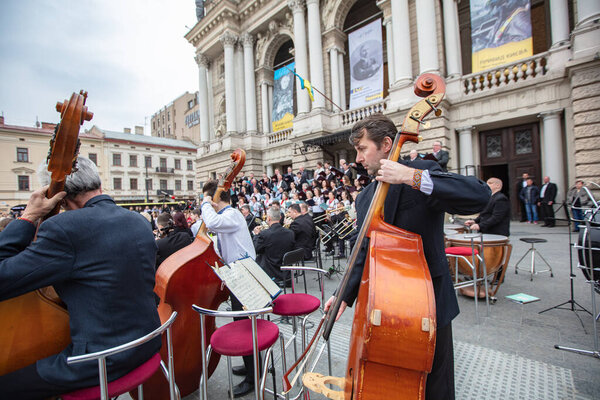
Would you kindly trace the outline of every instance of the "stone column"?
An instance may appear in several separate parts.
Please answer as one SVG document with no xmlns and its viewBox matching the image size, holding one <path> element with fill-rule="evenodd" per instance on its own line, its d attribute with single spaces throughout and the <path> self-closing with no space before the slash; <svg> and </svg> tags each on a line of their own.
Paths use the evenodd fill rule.
<svg viewBox="0 0 600 400">
<path fill-rule="evenodd" d="M 236 112 L 237 128 L 237 132 L 244 132 L 247 130 L 246 123 L 246 98 L 244 94 L 245 93 L 244 60 L 244 52 L 243 47 L 238 38 L 238 40 L 234 46 L 235 70 L 236 105 L 237 113 Z"/>
<path fill-rule="evenodd" d="M 324 72 L 323 52 L 321 34 L 321 24 L 319 8 L 319 0 L 306 0 L 307 10 L 308 34 L 309 39 L 308 43 L 309 47 L 310 67 L 310 81 L 313 86 L 321 91 L 324 91 Z M 313 108 L 325 108 L 325 101 L 324 97 L 315 91 L 314 98 Z"/>
<path fill-rule="evenodd" d="M 443 15 L 444 25 L 445 47 L 446 56 L 447 76 L 450 77 L 462 76 L 462 68 L 461 51 L 459 31 L 458 14 L 456 0 L 443 0 Z"/>
<path fill-rule="evenodd" d="M 227 132 L 237 133 L 236 116 L 236 101 L 235 84 L 234 61 L 234 46 L 237 40 L 237 39 L 231 32 L 225 32 L 220 38 L 224 48 L 225 80 L 226 113 Z"/>
<path fill-rule="evenodd" d="M 460 174 L 466 174 L 466 166 L 474 166 L 473 150 L 472 137 L 473 126 L 468 126 L 466 127 L 458 128 L 457 130 L 459 133 L 459 151 L 460 153 L 459 160 Z"/>
<path fill-rule="evenodd" d="M 393 36 L 392 19 L 387 19 L 382 23 L 385 27 L 386 31 L 386 44 L 388 67 L 388 79 L 390 87 L 395 81 L 395 74 L 394 53 Z"/>
<path fill-rule="evenodd" d="M 408 0 L 391 0 L 392 14 L 392 27 L 394 48 L 394 52 L 395 82 L 399 82 L 405 84 L 412 82 L 412 65 L 411 48 L 410 25 L 408 4 Z M 427 26 L 436 26 L 428 22 Z"/>
<path fill-rule="evenodd" d="M 597 18 L 600 14 L 600 3 L 596 0 L 577 0 L 577 26 L 584 24 L 592 20 Z"/>
<path fill-rule="evenodd" d="M 266 167 L 266 172 L 269 178 L 272 176 L 273 176 L 274 171 L 273 166 L 273 164 L 268 164 Z"/>
<path fill-rule="evenodd" d="M 331 98 L 334 103 L 339 106 L 340 104 L 340 86 L 338 59 L 338 50 L 335 46 L 329 49 L 330 59 L 331 85 L 332 94 L 331 92 Z M 333 105 L 332 109 L 334 112 L 338 112 L 337 108 Z"/>
<path fill-rule="evenodd" d="M 254 54 L 253 50 L 254 38 L 251 34 L 247 33 L 242 36 L 242 41 L 244 49 L 244 66 L 245 86 L 246 108 L 246 127 L 249 132 L 257 132 L 257 127 L 256 95 L 256 89 L 254 65 Z"/>
<path fill-rule="evenodd" d="M 210 63 L 210 59 L 201 53 L 197 53 L 195 59 L 198 65 L 199 73 L 199 87 L 198 98 L 200 118 L 200 142 L 207 142 L 210 140 L 208 94 L 207 71 Z"/>
<path fill-rule="evenodd" d="M 570 37 L 569 26 L 569 17 L 567 0 L 550 0 L 550 21 L 551 25 L 552 47 L 556 47 L 568 42 Z"/>
<path fill-rule="evenodd" d="M 338 78 L 339 76 L 340 98 L 340 107 L 345 111 L 347 106 L 346 99 L 345 79 L 344 66 L 344 53 L 341 49 L 338 52 L 338 63 L 339 71 Z"/>
<path fill-rule="evenodd" d="M 430 72 L 439 73 L 437 34 L 435 22 L 435 4 L 434 0 L 419 0 L 416 3 L 418 42 L 419 58 L 420 74 Z"/>
<path fill-rule="evenodd" d="M 214 105 L 213 79 L 214 66 L 212 63 L 208 68 L 207 73 L 208 97 L 209 129 L 209 137 L 211 140 L 215 138 L 215 131 L 214 126 L 215 128 L 214 117 L 215 116 Z"/>
<path fill-rule="evenodd" d="M 267 82 L 263 81 L 261 84 L 261 101 L 262 117 L 263 133 L 269 133 L 271 130 L 269 103 L 268 96 L 268 91 Z"/>
<path fill-rule="evenodd" d="M 572 33 L 572 45 L 573 59 L 580 59 L 588 57 L 597 57 L 598 51 L 598 43 L 600 43 L 600 27 L 596 20 L 600 19 L 600 1 L 596 0 L 577 0 L 577 22 Z"/>
<path fill-rule="evenodd" d="M 272 131 L 272 125 L 273 119 L 272 121 L 273 114 L 272 109 L 273 111 L 273 86 L 272 82 L 267 84 L 268 94 L 268 100 L 269 120 L 269 131 Z"/>
<path fill-rule="evenodd" d="M 310 80 L 308 74 L 308 58 L 306 44 L 307 43 L 305 21 L 305 15 L 304 11 L 305 5 L 305 0 L 288 0 L 288 7 L 293 11 L 294 31 L 295 65 L 297 74 L 303 78 Z M 297 110 L 299 114 L 310 112 L 310 99 L 306 90 L 301 88 L 300 81 L 296 78 L 295 78 L 297 89 Z"/>
<path fill-rule="evenodd" d="M 539 114 L 538 117 L 542 119 L 542 126 L 543 132 L 542 136 L 543 146 L 542 152 L 543 156 L 543 175 L 550 177 L 551 181 L 557 185 L 558 189 L 558 194 L 565 192 L 567 188 L 565 185 L 563 155 L 564 153 L 562 139 L 561 116 L 562 110 L 554 110 Z M 563 199 L 556 198 L 558 201 Z"/>
</svg>

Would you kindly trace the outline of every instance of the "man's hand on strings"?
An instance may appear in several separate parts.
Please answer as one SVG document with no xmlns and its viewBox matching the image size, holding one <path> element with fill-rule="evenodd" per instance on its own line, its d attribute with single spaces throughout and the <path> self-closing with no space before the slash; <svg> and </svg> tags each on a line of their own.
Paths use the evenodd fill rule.
<svg viewBox="0 0 600 400">
<path fill-rule="evenodd" d="M 61 202 L 66 195 L 65 190 L 58 193 L 50 199 L 46 198 L 46 194 L 48 190 L 49 186 L 47 185 L 33 192 L 22 215 L 22 218 L 34 222 L 48 214 L 51 211 Z"/>
<path fill-rule="evenodd" d="M 397 162 L 382 158 L 380 168 L 377 172 L 376 180 L 392 184 L 399 184 L 403 183 L 408 185 L 412 185 L 413 181 L 413 177 L 415 169 L 406 166 Z"/>
<path fill-rule="evenodd" d="M 347 303 L 344 301 L 342 301 L 335 320 L 338 321 L 341 316 L 347 307 Z M 324 311 L 327 312 L 332 305 L 335 299 L 335 296 L 332 296 L 326 303 L 324 307 Z"/>
</svg>

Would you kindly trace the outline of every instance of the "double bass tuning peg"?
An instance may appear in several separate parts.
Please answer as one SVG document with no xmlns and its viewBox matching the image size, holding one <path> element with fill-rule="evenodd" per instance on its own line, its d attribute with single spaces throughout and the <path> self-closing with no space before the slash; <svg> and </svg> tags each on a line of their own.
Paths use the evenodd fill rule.
<svg viewBox="0 0 600 400">
<path fill-rule="evenodd" d="M 442 115 L 442 110 L 437 108 L 429 99 L 425 99 L 425 100 L 430 107 L 434 112 L 434 114 L 438 117 Z"/>
</svg>

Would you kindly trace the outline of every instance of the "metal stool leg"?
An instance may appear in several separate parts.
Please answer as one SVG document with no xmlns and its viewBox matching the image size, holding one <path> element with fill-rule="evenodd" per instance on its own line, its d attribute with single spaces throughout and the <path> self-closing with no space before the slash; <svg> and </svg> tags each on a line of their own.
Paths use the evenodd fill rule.
<svg viewBox="0 0 600 400">
<path fill-rule="evenodd" d="M 532 245 L 532 256 L 530 272 L 530 281 L 534 280 L 533 279 L 533 276 L 535 272 L 535 256 L 536 250 L 533 244 Z"/>
<path fill-rule="evenodd" d="M 542 255 L 543 254 L 539 253 L 538 254 L 540 257 L 548 267 L 549 268 L 550 276 L 553 277 L 553 273 L 552 269 L 550 265 L 545 259 Z"/>
<path fill-rule="evenodd" d="M 229 392 L 230 400 L 234 399 L 233 391 L 233 387 L 232 368 L 231 358 L 232 357 L 228 356 L 226 357 L 227 363 L 228 378 Z"/>
<path fill-rule="evenodd" d="M 517 262 L 515 265 L 515 274 L 518 274 L 518 266 L 521 262 L 532 250 L 531 247 Z"/>
</svg>

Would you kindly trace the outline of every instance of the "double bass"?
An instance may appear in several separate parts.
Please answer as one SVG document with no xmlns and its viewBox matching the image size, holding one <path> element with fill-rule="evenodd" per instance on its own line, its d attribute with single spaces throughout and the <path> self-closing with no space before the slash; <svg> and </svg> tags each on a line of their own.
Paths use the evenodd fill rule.
<svg viewBox="0 0 600 400">
<path fill-rule="evenodd" d="M 69 314 L 52 287 L 47 287 L 0 302 L 0 320 L 2 324 L 0 331 L 0 376 L 18 370 L 39 360 L 62 351 L 71 341 L 69 327 Z M 79 148 L 79 130 L 84 121 L 92 120 L 93 115 L 86 107 L 87 92 L 81 90 L 79 94 L 73 93 L 69 101 L 58 102 L 55 109 L 61 113 L 61 119 L 50 141 L 50 148 L 48 156 L 48 170 L 51 174 L 51 181 L 45 197 L 51 198 L 64 189 L 65 180 L 75 167 Z M 58 206 L 41 220 L 45 220 L 59 212 Z"/>
<path fill-rule="evenodd" d="M 172 326 L 172 333 L 174 368 L 174 377 L 182 397 L 197 391 L 202 368 L 201 357 L 200 317 L 192 308 L 192 304 L 211 309 L 218 309 L 219 305 L 228 299 L 230 293 L 211 268 L 216 263 L 221 264 L 220 259 L 214 248 L 213 241 L 208 237 L 205 224 L 202 225 L 192 243 L 169 256 L 159 267 L 156 274 L 155 292 L 160 298 L 158 310 L 162 324 L 168 319 L 173 311 L 178 311 L 178 317 Z M 245 163 L 245 150 L 237 149 L 231 155 L 231 163 L 224 174 L 224 178 L 220 179 L 214 198 L 218 200 L 222 191 L 229 190 L 234 179 Z M 144 385 L 144 398 L 161 400 L 169 397 L 169 385 L 159 369 Z M 216 329 L 215 318 L 206 317 L 205 335 L 208 339 Z M 208 379 L 219 363 L 219 355 L 213 351 L 208 368 Z M 161 351 L 162 360 L 167 360 L 167 344 L 165 334 Z M 131 393 L 132 397 L 137 397 L 137 391 Z"/>
<path fill-rule="evenodd" d="M 345 378 L 327 377 L 311 372 L 304 373 L 303 382 L 306 387 L 333 399 L 424 399 L 427 374 L 431 371 L 435 347 L 436 329 L 435 299 L 431 277 L 424 255 L 423 245 L 420 236 L 384 222 L 383 206 L 389 187 L 388 183 L 379 182 L 349 259 L 347 271 L 337 291 L 337 295 L 331 307 L 323 317 L 315 334 L 304 353 L 284 376 L 284 392 L 288 392 L 302 372 L 310 354 L 315 350 L 319 334 L 327 341 L 339 310 L 344 292 L 364 241 L 368 236 L 367 254 L 355 308 Z M 420 140 L 418 132 L 424 118 L 433 110 L 436 116 L 442 115 L 438 107 L 444 96 L 445 84 L 439 76 L 432 74 L 424 74 L 415 82 L 415 94 L 423 99 L 410 109 L 394 141 L 388 159 L 397 162 L 403 144 L 408 141 L 416 142 Z M 332 384 L 344 389 L 338 391 L 328 388 L 326 384 Z M 290 382 L 289 376 L 297 366 L 299 371 Z"/>
</svg>

